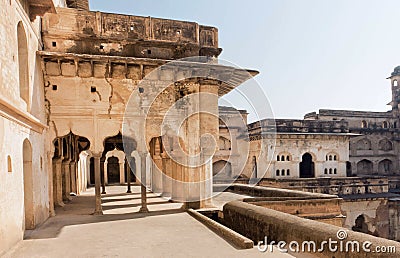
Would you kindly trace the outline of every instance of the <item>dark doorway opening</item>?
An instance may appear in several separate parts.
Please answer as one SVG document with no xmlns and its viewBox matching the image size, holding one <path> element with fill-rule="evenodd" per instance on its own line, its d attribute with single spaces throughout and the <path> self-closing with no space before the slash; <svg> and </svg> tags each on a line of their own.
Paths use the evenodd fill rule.
<svg viewBox="0 0 400 258">
<path fill-rule="evenodd" d="M 364 215 L 362 214 L 357 217 L 355 221 L 355 225 L 352 228 L 353 231 L 364 233 L 376 236 L 378 236 L 378 234 L 375 230 L 375 232 L 371 232 L 368 228 L 368 224 L 367 223 Z"/>
<path fill-rule="evenodd" d="M 352 169 L 351 162 L 347 161 L 346 164 L 346 175 L 347 177 L 351 177 L 352 175 Z"/>
<path fill-rule="evenodd" d="M 312 155 L 308 153 L 305 153 L 302 157 L 302 161 L 300 164 L 300 178 L 311 178 L 315 177 L 315 174 L 314 163 L 312 159 Z"/>
<path fill-rule="evenodd" d="M 116 184 L 120 182 L 120 168 L 119 161 L 117 157 L 110 157 L 109 159 L 108 157 L 107 168 L 107 176 L 108 184 Z"/>
<path fill-rule="evenodd" d="M 126 184 L 128 182 L 128 178 L 127 176 L 128 170 L 130 173 L 130 182 L 136 182 L 136 163 L 135 158 L 132 157 L 131 160 L 131 162 L 127 162 L 125 159 L 125 167 L 124 171 L 125 175 L 125 180 Z M 132 164 L 132 168 L 130 167 Z"/>
<path fill-rule="evenodd" d="M 95 184 L 95 179 L 94 164 L 94 159 L 92 156 L 90 159 L 90 184 L 93 185 Z"/>
</svg>

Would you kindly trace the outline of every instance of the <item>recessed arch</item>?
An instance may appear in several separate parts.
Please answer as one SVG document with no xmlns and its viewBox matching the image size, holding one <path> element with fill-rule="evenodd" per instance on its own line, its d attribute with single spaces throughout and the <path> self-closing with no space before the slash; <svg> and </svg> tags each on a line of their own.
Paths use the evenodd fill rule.
<svg viewBox="0 0 400 258">
<path fill-rule="evenodd" d="M 378 170 L 379 174 L 388 174 L 393 171 L 392 170 L 393 165 L 392 161 L 388 159 L 385 159 L 381 161 L 378 164 Z"/>
<path fill-rule="evenodd" d="M 282 152 L 281 154 L 280 152 L 278 156 L 277 154 L 277 161 L 290 161 L 292 160 L 291 155 L 290 153 L 286 152 Z"/>
<path fill-rule="evenodd" d="M 12 161 L 10 156 L 8 154 L 7 159 L 7 164 L 8 172 L 11 173 L 12 173 Z"/>
<path fill-rule="evenodd" d="M 370 160 L 364 159 L 357 163 L 357 174 L 372 174 L 373 170 L 373 164 Z"/>
<path fill-rule="evenodd" d="M 367 121 L 363 120 L 361 123 L 361 128 L 368 128 L 368 124 Z"/>
<path fill-rule="evenodd" d="M 232 167 L 230 161 L 220 160 L 213 163 L 213 176 L 217 177 L 218 178 L 224 178 L 229 179 L 227 178 L 232 178 Z"/>
<path fill-rule="evenodd" d="M 378 148 L 379 146 L 379 150 L 388 151 L 394 150 L 393 149 L 393 144 L 390 140 L 386 139 L 381 139 L 383 140 L 379 141 Z"/>
<path fill-rule="evenodd" d="M 356 219 L 354 223 L 356 224 L 352 227 L 352 229 L 353 231 L 360 232 L 368 234 L 372 234 L 372 233 L 369 229 L 369 227 L 364 214 L 360 214 Z"/>
<path fill-rule="evenodd" d="M 338 161 L 339 159 L 339 155 L 335 152 L 329 152 L 326 156 L 326 160 L 329 161 Z"/>
<path fill-rule="evenodd" d="M 231 150 L 231 141 L 228 139 L 222 136 L 220 136 L 219 139 L 219 150 Z"/>
<path fill-rule="evenodd" d="M 360 140 L 356 143 L 357 150 L 371 150 L 372 148 L 372 144 L 370 140 L 366 138 L 364 138 Z"/>
<path fill-rule="evenodd" d="M 27 104 L 28 111 L 30 110 L 30 106 L 29 77 L 29 65 L 28 48 L 26 32 L 24 27 L 22 21 L 20 21 L 17 26 L 18 57 L 19 77 L 19 90 L 21 99 Z"/>
<path fill-rule="evenodd" d="M 35 225 L 34 214 L 33 195 L 33 179 L 32 156 L 32 146 L 29 140 L 25 139 L 23 143 L 23 170 L 24 192 L 24 200 L 25 222 L 25 229 L 34 229 Z"/>
</svg>

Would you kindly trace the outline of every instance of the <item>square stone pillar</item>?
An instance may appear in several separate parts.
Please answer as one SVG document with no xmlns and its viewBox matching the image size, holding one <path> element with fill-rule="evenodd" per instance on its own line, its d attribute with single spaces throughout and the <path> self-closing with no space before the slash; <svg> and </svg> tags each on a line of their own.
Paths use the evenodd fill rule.
<svg viewBox="0 0 400 258">
<path fill-rule="evenodd" d="M 152 166 L 152 185 L 153 183 L 152 189 L 154 193 L 162 193 L 163 191 L 163 189 L 162 184 L 163 186 L 162 179 L 163 181 L 162 173 L 160 170 L 161 167 L 162 169 L 162 160 L 160 156 L 156 155 L 154 156 L 153 157 L 153 162 L 151 162 Z"/>
<path fill-rule="evenodd" d="M 200 108 L 202 113 L 200 115 L 200 135 L 208 135 L 214 138 L 215 143 L 218 143 L 219 135 L 219 122 L 218 99 L 218 92 L 219 86 L 214 82 L 208 82 L 211 84 L 200 85 Z M 201 142 L 202 156 L 202 161 L 204 164 L 202 167 L 200 177 L 200 193 L 201 197 L 200 208 L 213 207 L 212 201 L 213 187 L 212 160 L 212 156 L 215 151 L 211 141 Z"/>
<path fill-rule="evenodd" d="M 54 203 L 55 203 L 54 198 L 54 194 L 53 173 L 53 167 L 52 158 L 54 154 L 54 152 L 48 151 L 47 154 L 47 163 L 46 170 L 48 174 L 48 185 L 49 205 L 49 216 L 55 216 Z"/>
<path fill-rule="evenodd" d="M 102 162 L 103 172 L 104 170 L 103 177 L 103 181 L 106 186 L 108 183 L 108 161 L 106 160 L 103 164 Z"/>
<path fill-rule="evenodd" d="M 100 163 L 101 153 L 96 153 L 98 154 L 93 154 L 94 161 L 95 179 L 95 208 L 94 215 L 102 215 L 103 213 L 101 203 L 102 203 L 101 198 L 101 177 L 100 168 L 101 164 Z"/>
<path fill-rule="evenodd" d="M 75 161 L 71 161 L 70 164 L 70 168 L 71 184 L 71 192 L 77 193 L 77 168 L 76 164 L 77 164 Z"/>
<path fill-rule="evenodd" d="M 173 177 L 172 188 L 172 198 L 173 200 L 182 201 L 184 200 L 184 192 L 183 173 L 183 167 L 181 164 L 182 160 L 183 159 L 179 157 L 175 157 L 176 162 L 173 162 L 172 179 Z"/>
<path fill-rule="evenodd" d="M 164 153 L 162 154 L 165 155 L 162 159 L 163 169 L 162 178 L 162 196 L 167 197 L 171 197 L 172 189 L 172 182 L 171 178 L 172 174 L 172 161 L 170 157 L 168 157 L 168 154 Z"/>
<path fill-rule="evenodd" d="M 119 168 L 120 172 L 119 170 L 120 178 L 120 184 L 124 184 L 125 182 L 125 172 L 124 174 L 125 168 L 124 166 L 125 164 L 124 160 L 120 161 L 122 160 L 119 160 Z"/>
<path fill-rule="evenodd" d="M 141 205 L 140 212 L 149 212 L 148 208 L 147 207 L 147 197 L 146 178 L 146 161 L 147 153 L 145 152 L 141 153 L 140 154 L 141 174 Z"/>
<path fill-rule="evenodd" d="M 65 205 L 63 201 L 63 187 L 62 180 L 63 182 L 62 175 L 62 159 L 60 158 L 58 159 L 53 159 L 52 163 L 53 167 L 53 192 L 54 204 L 57 206 L 63 207 Z"/>
<path fill-rule="evenodd" d="M 126 159 L 125 160 L 125 168 L 127 172 L 127 193 L 132 193 L 131 188 L 131 169 L 130 165 Z"/>
<path fill-rule="evenodd" d="M 70 163 L 70 161 L 68 160 L 64 160 L 62 161 L 62 165 L 63 183 L 63 200 L 68 202 L 72 200 L 70 196 L 71 188 Z"/>
</svg>

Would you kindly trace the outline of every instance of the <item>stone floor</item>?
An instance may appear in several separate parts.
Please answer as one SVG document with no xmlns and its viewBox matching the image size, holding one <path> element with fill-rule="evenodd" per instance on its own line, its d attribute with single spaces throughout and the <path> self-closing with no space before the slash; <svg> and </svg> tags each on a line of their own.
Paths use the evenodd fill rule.
<svg viewBox="0 0 400 258">
<path fill-rule="evenodd" d="M 24 240 L 7 253 L 5 257 L 138 257 L 258 257 L 291 257 L 286 254 L 282 254 L 277 251 L 273 253 L 261 253 L 255 248 L 248 250 L 238 250 L 181 209 L 181 203 L 172 203 L 152 193 L 148 193 L 149 213 L 138 213 L 140 206 L 140 190 L 139 186 L 133 186 L 133 194 L 126 194 L 126 188 L 122 186 L 113 186 L 107 188 L 107 195 L 103 196 L 104 216 L 95 216 L 91 215 L 94 209 L 94 194 L 92 189 L 77 197 L 64 207 L 56 210 L 57 216 L 51 218 L 35 230 L 27 232 Z M 219 202 L 224 202 L 223 197 L 219 197 Z M 230 200 L 234 195 L 228 195 Z"/>
</svg>

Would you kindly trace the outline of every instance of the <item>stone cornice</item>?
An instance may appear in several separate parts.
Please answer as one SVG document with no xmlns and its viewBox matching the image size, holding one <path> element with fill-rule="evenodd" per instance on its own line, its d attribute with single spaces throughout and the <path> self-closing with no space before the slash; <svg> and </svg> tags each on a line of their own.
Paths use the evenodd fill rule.
<svg viewBox="0 0 400 258">
<path fill-rule="evenodd" d="M 0 99 L 0 116 L 1 116 L 18 124 L 22 126 L 32 130 L 38 133 L 43 133 L 44 129 L 48 129 L 48 126 L 44 124 L 39 120 L 30 114 L 21 110 L 20 110 L 1 98 Z"/>
</svg>

